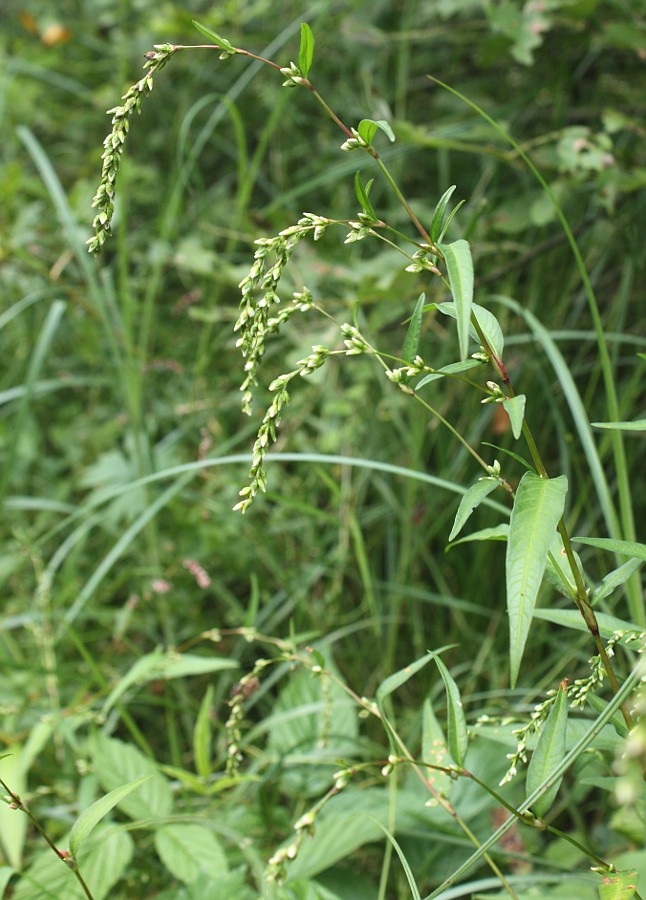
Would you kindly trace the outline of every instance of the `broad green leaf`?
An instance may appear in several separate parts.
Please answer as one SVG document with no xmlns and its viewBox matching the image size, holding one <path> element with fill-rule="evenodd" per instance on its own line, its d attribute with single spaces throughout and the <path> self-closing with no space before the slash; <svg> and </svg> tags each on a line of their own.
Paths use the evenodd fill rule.
<svg viewBox="0 0 646 900">
<path fill-rule="evenodd" d="M 463 361 L 450 364 L 442 367 L 435 372 L 429 374 L 422 378 L 415 387 L 415 391 L 429 383 L 444 377 L 458 375 L 469 370 L 483 365 L 482 360 L 468 359 Z"/>
<path fill-rule="evenodd" d="M 186 823 L 175 823 L 158 828 L 155 832 L 155 847 L 160 858 L 164 865 L 174 877 L 185 884 L 191 884 L 204 872 L 214 879 L 225 874 L 228 870 L 226 855 L 221 845 L 212 831 L 203 825 Z"/>
<path fill-rule="evenodd" d="M 646 544 L 629 541 L 601 538 L 592 538 L 577 536 L 572 538 L 572 541 L 580 543 L 615 553 L 620 556 L 626 556 L 646 562 Z"/>
<path fill-rule="evenodd" d="M 513 436 L 517 441 L 522 433 L 522 428 L 524 419 L 526 402 L 526 396 L 522 394 L 511 397 L 506 397 L 503 401 L 503 406 L 509 417 Z"/>
<path fill-rule="evenodd" d="M 69 838 L 69 848 L 72 856 L 76 857 L 80 846 L 103 818 L 124 798 L 152 776 L 149 774 L 113 790 L 95 802 L 81 813 L 72 827 Z"/>
<path fill-rule="evenodd" d="M 568 701 L 565 681 L 560 686 L 554 703 L 539 735 L 537 746 L 532 755 L 527 773 L 526 786 L 527 796 L 531 795 L 552 773 L 561 763 L 566 754 L 567 724 Z M 555 779 L 553 784 L 532 805 L 533 812 L 541 818 L 549 811 L 558 792 L 562 779 L 562 775 Z"/>
<path fill-rule="evenodd" d="M 445 260 L 449 282 L 455 305 L 460 353 L 461 360 L 465 360 L 468 355 L 468 348 L 470 323 L 473 300 L 474 275 L 473 264 L 469 243 L 465 240 L 460 240 L 440 247 Z"/>
<path fill-rule="evenodd" d="M 591 601 L 593 605 L 597 604 L 609 597 L 615 590 L 626 582 L 634 572 L 638 570 L 644 561 L 633 558 L 609 573 L 604 577 L 593 593 Z"/>
<path fill-rule="evenodd" d="M 539 589 L 546 565 L 548 552 L 553 544 L 556 527 L 563 513 L 567 488 L 567 479 L 564 475 L 554 479 L 545 479 L 531 472 L 526 472 L 519 483 L 510 520 L 506 559 L 506 575 L 507 603 L 510 631 L 510 679 L 512 687 L 516 685 L 520 664 L 525 646 Z"/>
<path fill-rule="evenodd" d="M 615 872 L 604 875 L 603 882 L 599 887 L 599 896 L 600 900 L 631 900 L 637 890 L 639 882 L 639 873 L 635 870 L 628 870 L 621 872 Z"/>
<path fill-rule="evenodd" d="M 452 529 L 449 536 L 448 540 L 451 541 L 459 534 L 473 512 L 487 496 L 493 492 L 500 484 L 497 480 L 489 478 L 483 478 L 471 486 L 463 496 L 458 508 Z"/>
<path fill-rule="evenodd" d="M 357 130 L 362 139 L 368 144 L 371 145 L 378 130 L 383 131 L 392 143 L 396 139 L 391 127 L 387 121 L 383 120 L 374 120 L 365 118 L 359 124 Z"/>
<path fill-rule="evenodd" d="M 404 343 L 402 353 L 402 357 L 406 363 L 412 363 L 418 352 L 419 343 L 421 331 L 421 326 L 424 309 L 425 293 L 420 293 L 414 309 Z"/>
<path fill-rule="evenodd" d="M 202 778 L 207 779 L 212 771 L 211 759 L 212 741 L 212 723 L 214 687 L 210 683 L 202 700 L 196 720 L 193 736 L 193 745 L 196 771 Z"/>
<path fill-rule="evenodd" d="M 369 193 L 374 180 L 373 178 L 364 186 L 362 182 L 360 173 L 358 170 L 355 174 L 354 184 L 356 197 L 360 205 L 363 209 L 365 213 L 373 219 L 376 220 L 377 216 L 373 207 L 369 199 Z"/>
<path fill-rule="evenodd" d="M 155 763 L 134 747 L 121 741 L 98 733 L 91 740 L 92 755 L 97 777 L 104 790 L 111 791 L 146 775 L 152 776 L 142 783 L 139 790 L 120 799 L 119 808 L 132 819 L 157 821 L 169 815 L 173 807 L 173 796 L 170 786 L 158 769 Z"/>
<path fill-rule="evenodd" d="M 127 832 L 99 826 L 92 839 L 80 848 L 77 865 L 95 900 L 103 900 L 107 897 L 114 896 L 113 887 L 123 876 L 132 859 L 134 846 L 133 840 Z M 48 848 L 36 855 L 15 888 L 11 900 L 87 900 L 87 896 L 69 866 L 65 864 Z"/>
<path fill-rule="evenodd" d="M 445 686 L 447 701 L 447 737 L 450 755 L 457 765 L 463 766 L 468 746 L 468 733 L 459 690 L 456 683 L 444 663 L 436 653 L 428 651 L 435 661 Z"/>
<path fill-rule="evenodd" d="M 422 737 L 421 758 L 422 762 L 438 766 L 446 767 L 451 766 L 454 762 L 449 752 L 444 732 L 436 718 L 430 701 L 426 699 L 423 704 L 422 711 Z M 447 773 L 430 768 L 425 770 L 427 780 L 437 792 L 448 798 L 456 782 Z"/>
<path fill-rule="evenodd" d="M 646 419 L 618 422 L 596 422 L 590 423 L 594 427 L 614 430 L 637 431 L 646 431 Z"/>
<path fill-rule="evenodd" d="M 192 25 L 206 37 L 214 42 L 221 49 L 230 53 L 236 53 L 237 51 L 235 47 L 227 40 L 223 38 L 211 29 L 195 20 L 192 20 Z"/>
<path fill-rule="evenodd" d="M 313 60 L 314 48 L 314 37 L 310 26 L 306 23 L 301 23 L 300 30 L 299 67 L 301 73 L 304 78 L 307 78 L 311 68 Z"/>
<path fill-rule="evenodd" d="M 226 658 L 202 656 L 191 654 L 181 654 L 171 650 L 167 651 L 158 649 L 141 657 L 118 683 L 106 699 L 101 713 L 105 716 L 129 689 L 152 681 L 162 679 L 166 680 L 194 675 L 206 674 L 238 667 L 238 662 Z"/>
<path fill-rule="evenodd" d="M 457 186 L 453 185 L 447 189 L 438 202 L 434 213 L 429 233 L 432 241 L 435 242 L 441 240 L 442 233 L 446 208 L 451 197 Z"/>
</svg>

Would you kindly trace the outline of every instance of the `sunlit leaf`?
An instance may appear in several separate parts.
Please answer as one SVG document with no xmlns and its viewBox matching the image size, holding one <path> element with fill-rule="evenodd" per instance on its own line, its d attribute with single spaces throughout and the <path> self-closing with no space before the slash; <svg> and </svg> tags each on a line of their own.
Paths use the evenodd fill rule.
<svg viewBox="0 0 646 900">
<path fill-rule="evenodd" d="M 304 78 L 307 78 L 311 68 L 313 60 L 314 48 L 314 37 L 310 26 L 306 23 L 301 23 L 300 30 L 299 67 L 301 73 Z"/>
<path fill-rule="evenodd" d="M 396 140 L 393 130 L 387 121 L 383 120 L 375 120 L 365 118 L 359 124 L 357 130 L 362 139 L 368 144 L 371 145 L 378 130 L 383 131 L 392 143 Z"/>
</svg>

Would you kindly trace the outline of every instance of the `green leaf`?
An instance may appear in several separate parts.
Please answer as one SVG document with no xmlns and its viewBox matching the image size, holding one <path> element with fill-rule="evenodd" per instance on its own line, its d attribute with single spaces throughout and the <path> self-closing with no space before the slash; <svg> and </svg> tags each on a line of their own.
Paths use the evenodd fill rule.
<svg viewBox="0 0 646 900">
<path fill-rule="evenodd" d="M 567 714 L 568 710 L 566 681 L 560 685 L 554 704 L 540 733 L 537 745 L 532 755 L 527 773 L 526 786 L 527 796 L 531 795 L 552 773 L 561 763 L 566 754 L 567 724 Z M 533 813 L 542 818 L 550 809 L 558 792 L 562 779 L 561 774 L 553 783 L 533 804 Z"/>
<path fill-rule="evenodd" d="M 374 120 L 365 118 L 359 124 L 357 130 L 360 136 L 367 144 L 371 145 L 374 138 L 378 130 L 382 130 L 393 143 L 396 139 L 391 127 L 387 121 L 383 120 Z"/>
<path fill-rule="evenodd" d="M 185 884 L 192 884 L 203 872 L 215 879 L 229 871 L 226 856 L 221 845 L 211 830 L 202 825 L 185 823 L 174 823 L 158 828 L 155 832 L 155 847 L 160 858 L 164 865 L 173 876 Z"/>
<path fill-rule="evenodd" d="M 609 597 L 614 591 L 628 580 L 634 572 L 638 570 L 644 561 L 633 558 L 609 573 L 604 577 L 593 593 L 591 602 L 594 606 Z"/>
<path fill-rule="evenodd" d="M 414 675 L 424 667 L 431 661 L 432 655 L 429 653 L 395 673 L 386 678 L 379 687 L 376 693 L 376 700 L 381 716 L 384 727 L 392 744 L 393 750 L 397 751 L 399 747 L 384 704 L 386 698 L 404 684 Z"/>
<path fill-rule="evenodd" d="M 517 440 L 521 437 L 524 418 L 526 402 L 526 396 L 522 394 L 511 397 L 506 397 L 503 401 L 503 406 L 509 416 L 513 437 Z"/>
<path fill-rule="evenodd" d="M 508 541 L 509 523 L 502 523 L 496 526 L 482 529 L 465 536 L 447 546 L 447 551 L 461 544 L 476 541 Z"/>
<path fill-rule="evenodd" d="M 547 579 L 558 592 L 571 599 L 576 598 L 578 589 L 566 554 L 561 536 L 556 533 L 548 556 L 545 573 Z M 583 580 L 583 569 L 578 555 L 574 553 L 575 560 Z"/>
<path fill-rule="evenodd" d="M 436 371 L 425 376 L 415 387 L 415 391 L 429 383 L 443 377 L 457 375 L 476 367 L 483 365 L 482 360 L 467 359 L 467 360 L 446 365 Z"/>
<path fill-rule="evenodd" d="M 355 174 L 354 184 L 356 197 L 364 212 L 374 220 L 377 221 L 377 216 L 373 207 L 369 199 L 369 192 L 375 179 L 372 179 L 364 186 L 361 180 L 360 172 L 358 170 Z"/>
<path fill-rule="evenodd" d="M 646 544 L 628 541 L 602 538 L 590 538 L 578 536 L 572 538 L 572 541 L 613 552 L 620 556 L 625 556 L 634 558 L 642 561 L 646 561 Z"/>
<path fill-rule="evenodd" d="M 139 658 L 106 698 L 101 715 L 106 715 L 129 689 L 156 680 L 162 679 L 166 680 L 194 675 L 206 674 L 238 667 L 237 661 L 226 658 L 201 656 L 190 654 L 180 654 L 173 650 L 165 651 L 157 649 Z"/>
<path fill-rule="evenodd" d="M 499 482 L 488 478 L 484 478 L 471 486 L 463 496 L 458 508 L 452 529 L 449 536 L 448 540 L 452 541 L 459 533 L 468 520 L 474 510 L 479 506 L 481 502 L 499 486 Z"/>
<path fill-rule="evenodd" d="M 614 422 L 596 422 L 590 423 L 594 427 L 614 430 L 637 431 L 646 431 L 646 419 L 641 419 L 641 420 Z"/>
<path fill-rule="evenodd" d="M 314 48 L 314 37 L 310 26 L 306 23 L 301 23 L 300 29 L 299 68 L 303 77 L 307 78 L 311 68 L 313 60 Z"/>
<path fill-rule="evenodd" d="M 639 873 L 635 870 L 626 870 L 622 872 L 614 872 L 604 875 L 603 880 L 603 884 L 599 884 L 599 896 L 600 900 L 630 900 L 634 896 L 638 886 L 639 880 Z"/>
<path fill-rule="evenodd" d="M 421 758 L 424 763 L 437 766 L 448 767 L 454 763 L 449 751 L 444 733 L 436 718 L 430 701 L 426 699 L 423 704 L 422 713 L 422 739 Z M 426 772 L 426 778 L 433 788 L 439 793 L 448 798 L 456 782 L 447 773 L 429 768 Z"/>
<path fill-rule="evenodd" d="M 567 488 L 567 479 L 564 475 L 554 479 L 544 479 L 531 472 L 526 472 L 519 483 L 510 520 L 506 559 L 506 581 L 510 634 L 510 684 L 515 687 L 537 597 L 547 560 L 547 555 L 553 543 L 556 527 L 563 513 Z"/>
<path fill-rule="evenodd" d="M 456 683 L 444 663 L 436 653 L 428 651 L 435 661 L 445 686 L 447 701 L 447 736 L 450 755 L 457 765 L 463 766 L 468 746 L 468 733 L 459 690 Z"/>
<path fill-rule="evenodd" d="M 533 613 L 533 618 L 544 620 L 569 629 L 588 633 L 587 625 L 577 609 L 562 609 L 536 608 Z M 600 634 L 603 638 L 608 639 L 617 631 L 628 632 L 640 632 L 640 628 L 635 624 L 605 613 L 596 613 L 596 617 Z"/>
<path fill-rule="evenodd" d="M 196 720 L 193 736 L 193 745 L 196 771 L 202 778 L 207 779 L 212 773 L 211 757 L 212 729 L 211 719 L 213 711 L 214 686 L 210 683 L 204 695 Z"/>
<path fill-rule="evenodd" d="M 489 345 L 499 359 L 503 359 L 504 339 L 502 329 L 496 317 L 484 307 L 474 303 L 471 309 L 472 316 L 475 316 Z M 436 308 L 442 313 L 457 319 L 456 305 L 452 302 L 444 302 L 436 304 L 431 304 L 428 308 Z M 474 325 L 470 322 L 469 332 L 474 340 L 479 344 L 480 340 Z"/>
<path fill-rule="evenodd" d="M 469 243 L 462 239 L 440 247 L 445 260 L 449 282 L 455 305 L 455 313 L 457 322 L 460 356 L 463 361 L 467 358 L 471 315 L 473 300 L 474 274 L 473 263 Z"/>
<path fill-rule="evenodd" d="M 429 233 L 432 241 L 435 242 L 441 240 L 442 233 L 446 208 L 451 197 L 457 186 L 453 185 L 447 189 L 438 202 L 436 207 L 434 213 Z"/>
<path fill-rule="evenodd" d="M 214 31 L 193 19 L 192 22 L 193 26 L 205 36 L 214 42 L 221 49 L 230 53 L 236 53 L 237 51 L 235 47 L 230 42 L 223 38 Z"/>
<path fill-rule="evenodd" d="M 16 870 L 22 869 L 22 861 L 29 821 L 28 817 L 22 812 L 11 807 L 3 801 L 0 805 L 0 848 L 5 859 Z M 23 795 L 27 786 L 27 771 L 24 767 L 21 759 L 23 751 L 22 747 L 16 744 L 7 746 L 9 752 L 3 755 L 0 765 L 0 776 L 12 791 L 19 796 Z"/>
<path fill-rule="evenodd" d="M 146 775 L 151 775 L 136 793 L 129 794 L 119 801 L 119 806 L 124 813 L 134 820 L 150 820 L 157 821 L 168 816 L 173 808 L 173 796 L 170 786 L 159 770 L 155 763 L 134 747 L 121 741 L 98 733 L 91 740 L 93 762 L 99 782 L 106 791 L 111 791 Z"/>
<path fill-rule="evenodd" d="M 406 363 L 412 363 L 417 354 L 420 340 L 422 319 L 424 310 L 425 294 L 421 293 L 419 296 L 414 309 L 404 343 L 402 353 L 402 357 Z"/>
<path fill-rule="evenodd" d="M 152 776 L 149 774 L 113 790 L 92 804 L 81 813 L 72 827 L 69 838 L 69 848 L 72 856 L 76 857 L 80 846 L 101 820 L 124 798 Z"/>
</svg>

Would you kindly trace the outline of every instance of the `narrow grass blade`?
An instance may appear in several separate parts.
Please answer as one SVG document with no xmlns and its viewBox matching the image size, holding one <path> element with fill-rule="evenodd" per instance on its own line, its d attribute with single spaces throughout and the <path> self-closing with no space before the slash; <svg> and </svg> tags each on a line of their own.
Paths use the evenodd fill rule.
<svg viewBox="0 0 646 900">
<path fill-rule="evenodd" d="M 510 680 L 513 688 L 516 683 L 538 593 L 547 561 L 547 555 L 553 543 L 556 527 L 563 514 L 568 481 L 564 475 L 554 479 L 546 479 L 527 471 L 519 483 L 510 522 L 506 558 L 507 603 L 510 631 Z"/>
<path fill-rule="evenodd" d="M 468 355 L 469 331 L 473 299 L 474 275 L 473 263 L 469 243 L 463 239 L 440 247 L 445 260 L 449 282 L 455 305 L 460 353 L 461 360 L 465 360 Z"/>
<path fill-rule="evenodd" d="M 100 821 L 124 798 L 152 776 L 146 775 L 111 791 L 82 812 L 72 827 L 69 839 L 69 846 L 72 857 L 76 856 L 79 848 Z"/>
<path fill-rule="evenodd" d="M 566 755 L 567 717 L 568 708 L 566 683 L 562 683 L 559 688 L 555 702 L 540 733 L 537 745 L 532 755 L 528 769 L 526 783 L 527 794 L 531 794 L 542 784 L 553 777 L 553 773 Z M 533 812 L 542 819 L 550 809 L 558 792 L 562 779 L 562 774 L 552 781 L 551 787 L 538 798 L 533 805 Z"/>
</svg>

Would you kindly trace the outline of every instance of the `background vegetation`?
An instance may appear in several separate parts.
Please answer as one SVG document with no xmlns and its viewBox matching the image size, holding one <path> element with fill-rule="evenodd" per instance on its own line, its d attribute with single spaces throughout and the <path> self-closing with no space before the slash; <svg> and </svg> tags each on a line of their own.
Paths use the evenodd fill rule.
<svg viewBox="0 0 646 900">
<path fill-rule="evenodd" d="M 293 454 L 269 464 L 269 490 L 244 517 L 234 511 L 259 421 L 240 414 L 241 365 L 232 329 L 256 237 L 274 235 L 308 211 L 344 219 L 355 216 L 354 171 L 375 178 L 368 161 L 338 152 L 342 137 L 305 91 L 288 91 L 260 65 L 207 52 L 178 55 L 161 74 L 133 127 L 120 175 L 115 233 L 97 264 L 85 250 L 108 110 L 140 75 L 143 55 L 155 42 L 200 43 L 193 17 L 243 47 L 286 64 L 297 56 L 300 21 L 308 20 L 316 37 L 315 84 L 343 120 L 388 119 L 398 138 L 382 152 L 421 220 L 429 222 L 438 199 L 452 183 L 464 203 L 449 234 L 470 239 L 475 257 L 477 303 L 496 294 L 491 306 L 507 328 L 507 368 L 531 400 L 528 413 L 549 472 L 569 476 L 568 520 L 576 534 L 608 535 L 613 526 L 592 467 L 595 459 L 615 496 L 616 480 L 608 432 L 597 432 L 593 451 L 581 443 L 575 391 L 590 422 L 609 419 L 594 333 L 580 278 L 552 207 L 517 153 L 473 110 L 428 80 L 429 73 L 461 91 L 513 134 L 552 186 L 575 231 L 600 303 L 624 420 L 644 415 L 644 283 L 646 10 L 623 0 L 338 2 L 198 2 L 26 2 L 4 4 L 1 41 L 0 247 L 2 368 L 0 390 L 3 609 L 0 629 L 3 777 L 62 848 L 77 814 L 99 796 L 147 772 L 155 773 L 98 827 L 86 852 L 94 897 L 260 897 L 267 860 L 292 834 L 293 823 L 329 790 L 339 759 L 378 763 L 322 812 L 313 840 L 304 843 L 278 896 L 318 898 L 409 897 L 412 888 L 377 820 L 394 831 L 423 896 L 432 892 L 471 852 L 440 810 L 426 811 L 414 781 L 402 773 L 396 823 L 380 769 L 390 749 L 380 723 L 362 719 L 334 681 L 313 678 L 306 663 L 310 646 L 358 697 L 373 697 L 384 679 L 426 652 L 453 645 L 442 657 L 459 685 L 468 723 L 491 716 L 488 736 L 475 743 L 468 766 L 494 786 L 506 771 L 510 734 L 499 721 L 523 721 L 562 677 L 580 678 L 593 651 L 588 637 L 536 620 L 517 688 L 509 688 L 503 544 L 474 543 L 444 552 L 461 491 L 481 474 L 447 432 L 387 381 L 369 359 L 333 362 L 296 388 L 275 449 Z M 345 321 L 359 302 L 363 327 L 385 352 L 400 353 L 402 328 L 428 278 L 404 273 L 396 254 L 330 232 L 316 245 L 300 245 L 287 276 Z M 562 786 L 549 820 L 603 856 L 645 870 L 643 808 L 606 790 L 614 746 L 581 759 Z M 492 851 L 522 897 L 596 897 L 589 861 L 567 843 L 526 828 Z M 0 809 L 3 887 L 14 898 L 81 896 L 80 888 L 22 813 Z M 431 401 L 472 444 L 513 445 L 506 418 L 447 378 Z M 419 753 L 426 699 L 443 723 L 446 703 L 442 682 L 430 666 L 404 685 L 393 700 L 399 731 Z M 301 316 L 272 343 L 266 359 L 266 384 L 316 345 L 338 339 L 313 317 Z M 259 658 L 275 660 L 245 692 L 241 769 L 226 777 L 229 693 Z M 481 840 L 495 829 L 506 812 L 474 785 L 460 782 L 457 803 Z M 424 320 L 424 356 L 437 368 L 456 360 L 456 341 L 446 319 L 433 315 Z M 646 519 L 643 437 L 628 435 L 625 444 L 638 536 Z M 441 897 L 497 896 L 501 885 L 483 863 Z M 377 177 L 370 199 L 390 224 L 407 229 L 402 212 Z M 604 577 L 608 557 L 590 548 L 580 554 L 593 585 Z M 483 506 L 474 515 L 474 529 L 498 524 L 501 510 Z M 623 587 L 602 608 L 630 620 Z M 559 608 L 567 602 L 546 585 L 540 605 Z M 321 454 L 362 460 L 365 465 L 324 461 Z M 522 800 L 522 787 L 512 781 L 507 799 Z M 524 469 L 512 461 L 507 476 L 516 483 Z"/>
</svg>

